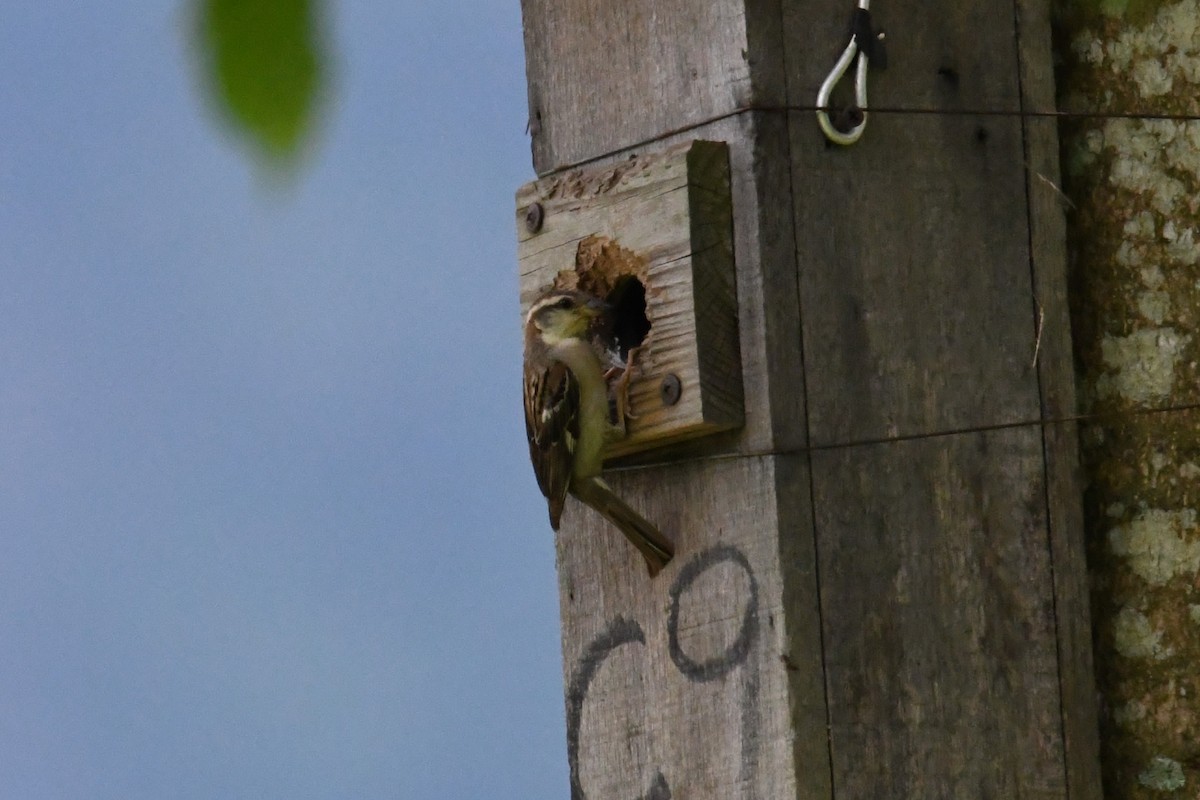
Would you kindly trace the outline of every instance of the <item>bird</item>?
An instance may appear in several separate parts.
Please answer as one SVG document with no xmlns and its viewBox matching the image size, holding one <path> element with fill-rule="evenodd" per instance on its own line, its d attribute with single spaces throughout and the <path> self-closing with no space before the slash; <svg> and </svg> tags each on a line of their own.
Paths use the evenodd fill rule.
<svg viewBox="0 0 1200 800">
<path fill-rule="evenodd" d="M 626 504 L 601 477 L 604 447 L 626 436 L 625 419 L 611 421 L 605 368 L 593 339 L 593 324 L 609 311 L 601 299 L 580 291 L 552 290 L 541 295 L 531 306 L 524 323 L 523 393 L 526 428 L 530 456 L 539 487 L 546 498 L 551 526 L 557 532 L 568 493 L 598 512 L 623 533 L 644 558 L 651 577 L 656 576 L 675 554 L 672 543 L 651 523 Z M 618 403 L 619 418 L 624 411 Z"/>
</svg>

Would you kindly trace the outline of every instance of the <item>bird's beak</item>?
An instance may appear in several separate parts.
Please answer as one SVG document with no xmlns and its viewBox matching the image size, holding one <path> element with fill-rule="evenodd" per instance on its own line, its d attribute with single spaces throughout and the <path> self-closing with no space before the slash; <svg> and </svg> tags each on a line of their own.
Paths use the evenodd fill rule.
<svg viewBox="0 0 1200 800">
<path fill-rule="evenodd" d="M 602 315 L 611 310 L 611 306 L 598 298 L 591 297 L 586 304 L 585 307 L 590 317 L 597 317 Z"/>
</svg>

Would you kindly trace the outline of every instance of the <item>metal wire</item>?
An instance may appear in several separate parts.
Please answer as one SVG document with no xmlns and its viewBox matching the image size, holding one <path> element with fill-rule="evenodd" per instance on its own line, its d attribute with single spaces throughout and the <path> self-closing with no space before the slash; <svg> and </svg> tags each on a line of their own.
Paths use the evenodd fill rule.
<svg viewBox="0 0 1200 800">
<path fill-rule="evenodd" d="M 640 460 L 633 464 L 606 466 L 606 470 L 619 471 L 632 471 L 669 464 L 727 460 L 739 458 L 769 456 L 792 456 L 866 446 L 915 441 L 967 434 L 982 433 L 1033 427 L 1046 428 L 1054 425 L 1116 422 L 1141 417 L 1200 411 L 1200 402 L 1150 408 L 1128 409 L 1072 415 L 1049 419 L 1024 420 L 884 437 L 857 439 L 789 448 L 773 448 L 748 452 L 731 452 L 712 454 L 689 454 L 660 461 Z"/>
<path fill-rule="evenodd" d="M 1200 120 L 1200 114 L 1183 114 L 1148 111 L 1032 110 L 1020 110 L 967 108 L 957 109 L 886 106 L 872 106 L 869 111 L 874 114 L 901 115 L 929 115 L 1006 118 L 1038 118 L 1064 120 L 1125 119 L 1160 120 L 1184 122 Z M 652 144 L 719 122 L 742 115 L 759 113 L 763 114 L 833 112 L 839 112 L 839 107 L 811 105 L 751 105 L 743 106 L 630 143 L 613 151 L 572 162 L 557 165 L 537 175 L 542 178 L 573 169 Z"/>
</svg>

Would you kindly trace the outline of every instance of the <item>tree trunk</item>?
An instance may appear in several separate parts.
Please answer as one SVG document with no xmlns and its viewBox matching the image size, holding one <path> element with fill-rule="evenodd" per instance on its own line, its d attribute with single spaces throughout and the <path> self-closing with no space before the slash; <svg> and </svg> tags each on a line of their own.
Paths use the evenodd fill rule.
<svg viewBox="0 0 1200 800">
<path fill-rule="evenodd" d="M 1200 373 L 1200 121 L 1195 120 L 1200 108 L 1200 2 L 1104 1 L 1104 12 L 1069 9 L 1062 16 L 1059 35 L 1061 109 L 1089 114 L 1064 121 L 1061 134 L 1072 268 L 1072 310 L 1082 413 L 1095 416 L 1081 427 L 1098 684 L 1100 691 L 1105 794 L 1107 798 L 1195 797 L 1200 787 Z"/>
</svg>

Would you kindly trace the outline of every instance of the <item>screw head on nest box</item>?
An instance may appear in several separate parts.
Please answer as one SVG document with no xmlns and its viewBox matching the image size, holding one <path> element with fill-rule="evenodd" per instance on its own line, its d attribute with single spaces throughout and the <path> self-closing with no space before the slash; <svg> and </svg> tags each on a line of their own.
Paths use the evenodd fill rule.
<svg viewBox="0 0 1200 800">
<path fill-rule="evenodd" d="M 533 203 L 526 208 L 525 213 L 525 226 L 529 233 L 534 234 L 538 233 L 542 228 L 544 221 L 544 207 L 539 203 Z"/>
<path fill-rule="evenodd" d="M 674 374 L 668 374 L 662 381 L 660 389 L 660 394 L 663 404 L 668 406 L 672 406 L 679 402 L 682 392 L 682 385 L 678 376 Z"/>
</svg>

